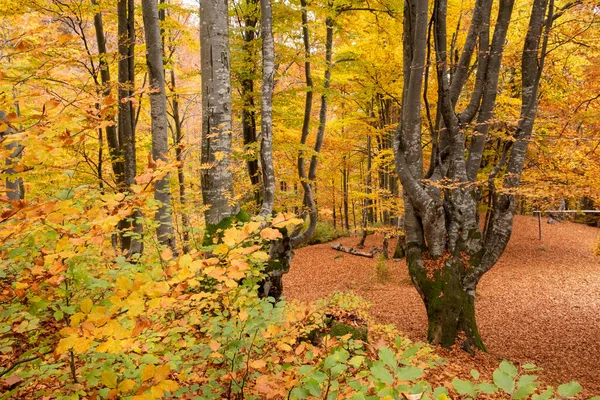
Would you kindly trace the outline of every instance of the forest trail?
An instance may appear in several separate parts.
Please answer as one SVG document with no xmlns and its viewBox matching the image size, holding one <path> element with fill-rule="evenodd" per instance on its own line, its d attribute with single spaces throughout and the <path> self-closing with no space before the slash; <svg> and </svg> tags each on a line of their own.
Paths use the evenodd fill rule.
<svg viewBox="0 0 600 400">
<path fill-rule="evenodd" d="M 477 318 L 480 330 L 489 354 L 472 358 L 462 354 L 443 352 L 445 357 L 471 363 L 462 367 L 468 372 L 471 367 L 488 372 L 503 358 L 522 363 L 531 362 L 545 369 L 538 374 L 548 383 L 562 383 L 575 380 L 582 384 L 587 395 L 600 395 L 600 259 L 593 254 L 600 230 L 580 224 L 565 222 L 550 225 L 543 219 L 543 240 L 538 240 L 538 223 L 535 217 L 517 216 L 512 237 L 506 251 L 496 266 L 482 278 L 477 291 Z M 390 278 L 383 283 L 376 275 L 377 258 L 371 259 L 349 255 L 331 249 L 331 242 L 298 249 L 295 253 L 290 273 L 285 276 L 285 292 L 290 299 L 313 300 L 324 297 L 335 291 L 352 291 L 373 303 L 371 314 L 381 323 L 393 323 L 412 340 L 425 341 L 427 321 L 424 305 L 410 282 L 405 261 L 387 261 Z M 381 247 L 382 239 L 379 235 L 370 235 L 365 248 Z M 333 241 L 355 247 L 361 238 L 349 237 Z M 389 248 L 393 250 L 396 241 L 392 241 Z"/>
</svg>

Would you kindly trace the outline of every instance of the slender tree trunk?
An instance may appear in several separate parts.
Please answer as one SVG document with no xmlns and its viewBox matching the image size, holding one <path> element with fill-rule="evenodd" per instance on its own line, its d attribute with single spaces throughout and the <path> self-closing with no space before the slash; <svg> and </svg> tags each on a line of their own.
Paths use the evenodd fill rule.
<svg viewBox="0 0 600 400">
<path fill-rule="evenodd" d="M 207 208 L 204 213 L 207 226 L 219 224 L 222 220 L 236 213 L 237 209 L 233 191 L 233 178 L 231 168 L 231 147 L 232 149 L 230 62 L 227 1 L 207 0 L 200 3 L 200 32 L 201 54 L 202 92 L 202 146 L 201 163 L 205 166 L 201 172 L 201 180 L 203 199 L 204 203 Z"/>
<path fill-rule="evenodd" d="M 305 169 L 305 160 L 303 150 L 299 151 L 298 166 L 299 177 L 304 190 L 304 205 L 310 208 L 309 215 L 310 220 L 308 228 L 303 232 L 292 239 L 292 245 L 295 247 L 307 240 L 312 236 L 316 227 L 318 215 L 316 203 L 313 194 L 313 190 L 316 194 L 316 184 L 313 189 L 313 183 L 316 178 L 316 171 L 318 163 L 318 158 L 323 142 L 327 118 L 327 92 L 330 87 L 331 79 L 333 36 L 334 19 L 330 15 L 326 19 L 326 28 L 325 59 L 326 64 L 323 83 L 324 91 L 321 97 L 321 102 L 319 116 L 319 125 L 314 147 L 314 153 L 311 159 L 307 176 Z M 310 73 L 310 44 L 308 30 L 308 19 L 306 7 L 306 0 L 301 0 L 303 24 L 303 35 L 306 59 L 305 64 L 305 70 L 307 86 L 307 94 L 303 127 L 301 141 L 301 146 L 305 145 L 309 133 L 310 119 L 310 114 L 312 106 L 312 79 Z"/>
<path fill-rule="evenodd" d="M 158 5 L 155 0 L 142 0 L 142 6 L 146 47 L 146 60 L 149 72 L 150 86 L 151 125 L 152 137 L 152 156 L 154 160 L 168 163 L 168 128 L 166 99 L 165 78 L 163 60 L 163 52 L 160 27 L 159 22 Z M 156 181 L 154 189 L 154 199 L 160 205 L 154 218 L 158 222 L 157 233 L 159 243 L 172 249 L 173 253 L 177 253 L 176 243 L 172 221 L 170 183 L 170 173 Z"/>
<path fill-rule="evenodd" d="M 106 42 L 103 25 L 102 13 L 99 10 L 94 16 L 94 25 L 99 57 L 99 68 L 102 86 L 102 96 L 105 100 L 110 97 L 112 91 L 109 65 L 107 61 L 107 57 Z M 124 165 L 122 151 L 117 129 L 117 125 L 113 114 L 109 114 L 106 119 L 113 123 L 105 128 L 109 154 L 110 159 L 117 186 L 122 187 L 124 180 Z M 97 6 L 96 0 L 92 0 L 92 4 Z"/>
<path fill-rule="evenodd" d="M 184 171 L 183 136 L 182 126 L 179 107 L 178 95 L 176 89 L 176 84 L 175 71 L 171 69 L 170 74 L 171 82 L 173 115 L 175 132 L 175 145 L 176 159 L 178 163 L 177 172 L 180 204 L 183 209 L 182 216 L 182 230 L 183 252 L 187 254 L 190 250 L 189 240 L 190 222 L 188 213 L 185 209 L 187 202 Z"/>
<path fill-rule="evenodd" d="M 6 175 L 7 175 L 5 183 L 6 187 L 6 195 L 10 201 L 20 200 L 24 198 L 24 188 L 23 179 L 19 177 L 17 178 L 12 177 L 10 176 L 16 174 L 16 172 L 12 165 L 18 164 L 22 156 L 23 147 L 16 142 L 13 142 L 5 147 L 12 153 L 6 160 Z M 6 125 L 6 129 L 0 133 L 0 139 L 2 139 L 6 136 L 14 133 L 6 118 L 7 116 L 5 111 L 0 111 L 0 124 Z"/>
<path fill-rule="evenodd" d="M 261 8 L 261 24 L 263 71 L 262 94 L 261 125 L 261 150 L 260 155 L 263 174 L 263 200 L 261 209 L 259 214 L 265 217 L 272 213 L 274 203 L 275 181 L 273 163 L 273 146 L 272 148 L 273 137 L 272 104 L 273 86 L 275 67 L 274 41 L 272 30 L 272 17 L 271 4 L 270 0 L 260 0 Z"/>
<path fill-rule="evenodd" d="M 245 12 L 242 51 L 245 58 L 245 64 L 240 77 L 241 95 L 243 103 L 242 112 L 242 124 L 243 142 L 245 147 L 251 147 L 257 140 L 254 82 L 256 75 L 257 56 L 255 43 L 257 36 L 256 31 L 258 19 L 257 14 L 258 0 L 246 0 L 244 11 Z M 258 158 L 254 156 L 247 160 L 247 165 L 250 181 L 254 189 L 256 204 L 261 206 L 261 194 L 259 185 L 261 180 Z"/>
<path fill-rule="evenodd" d="M 119 39 L 118 46 L 119 59 L 118 64 L 118 81 L 119 85 L 118 94 L 118 141 L 120 149 L 120 154 L 123 158 L 123 177 L 121 181 L 120 190 L 127 192 L 133 183 L 137 172 L 136 163 L 135 132 L 135 117 L 132 100 L 135 79 L 134 70 L 134 7 L 133 0 L 118 0 L 118 35 Z M 131 255 L 142 253 L 142 243 L 136 239 L 132 238 L 131 234 L 141 235 L 142 227 L 136 220 L 141 217 L 140 211 L 135 211 L 130 218 L 133 221 L 123 220 L 117 225 L 120 231 L 121 249 Z"/>
</svg>

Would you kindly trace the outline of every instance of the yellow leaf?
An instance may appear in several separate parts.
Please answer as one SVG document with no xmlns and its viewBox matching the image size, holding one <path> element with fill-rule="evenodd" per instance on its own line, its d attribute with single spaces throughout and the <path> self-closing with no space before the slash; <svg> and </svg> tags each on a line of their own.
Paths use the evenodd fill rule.
<svg viewBox="0 0 600 400">
<path fill-rule="evenodd" d="M 273 240 L 278 239 L 283 237 L 281 233 L 277 229 L 269 228 L 265 228 L 260 232 L 260 236 L 264 239 Z"/>
<path fill-rule="evenodd" d="M 127 291 L 131 288 L 131 282 L 128 278 L 121 276 L 119 276 L 116 280 L 115 285 L 117 288 L 122 290 Z"/>
<path fill-rule="evenodd" d="M 119 383 L 118 387 L 118 391 L 124 393 L 124 392 L 128 392 L 137 386 L 136 382 L 131 379 L 126 379 Z"/>
<path fill-rule="evenodd" d="M 155 399 L 156 398 L 162 398 L 164 395 L 164 390 L 157 386 L 154 386 L 151 388 L 151 392 Z"/>
<path fill-rule="evenodd" d="M 167 364 L 166 364 L 159 366 L 156 370 L 154 376 L 154 380 L 157 384 L 158 383 L 166 379 L 170 372 L 170 366 Z"/>
<path fill-rule="evenodd" d="M 162 281 L 164 282 L 156 282 L 145 285 L 150 287 L 144 291 L 150 297 L 157 297 L 165 295 L 170 292 L 170 287 L 167 282 Z"/>
<path fill-rule="evenodd" d="M 226 230 L 225 231 L 223 237 L 223 243 L 229 247 L 233 247 L 247 237 L 247 235 L 234 227 L 233 227 Z"/>
<path fill-rule="evenodd" d="M 249 315 L 248 314 L 246 310 L 243 310 L 239 312 L 238 317 L 242 322 L 245 322 L 248 318 Z"/>
<path fill-rule="evenodd" d="M 91 299 L 90 298 L 86 298 L 81 302 L 80 307 L 81 311 L 85 314 L 89 314 L 92 308 L 93 304 Z"/>
<path fill-rule="evenodd" d="M 193 260 L 190 254 L 186 254 L 182 256 L 179 261 L 179 266 L 183 268 L 188 267 L 191 265 Z"/>
<path fill-rule="evenodd" d="M 157 386 L 165 391 L 173 392 L 179 389 L 179 387 L 180 387 L 178 383 L 172 380 L 165 380 L 160 382 Z"/>
<path fill-rule="evenodd" d="M 266 362 L 263 360 L 255 360 L 251 362 L 250 362 L 249 366 L 254 369 L 258 369 L 257 370 L 264 368 L 266 366 Z"/>
<path fill-rule="evenodd" d="M 90 338 L 86 339 L 82 338 L 79 338 L 75 343 L 73 347 L 73 350 L 78 354 L 83 354 L 87 352 L 91 347 L 94 341 Z"/>
<path fill-rule="evenodd" d="M 171 249 L 169 248 L 165 248 L 161 253 L 161 258 L 165 261 L 167 261 L 173 258 L 173 253 Z"/>
<path fill-rule="evenodd" d="M 112 389 L 117 387 L 117 376 L 114 372 L 110 371 L 103 371 L 101 375 L 101 380 L 103 384 L 107 387 Z"/>
<path fill-rule="evenodd" d="M 218 351 L 220 349 L 221 345 L 217 341 L 213 340 L 211 340 L 209 344 L 210 349 L 214 352 Z"/>
<path fill-rule="evenodd" d="M 155 373 L 155 366 L 152 364 L 148 364 L 150 365 L 146 365 L 142 371 L 141 376 L 142 382 L 144 382 L 154 377 Z"/>
<path fill-rule="evenodd" d="M 140 315 L 144 312 L 145 308 L 144 300 L 140 296 L 138 292 L 134 292 L 125 300 L 125 304 L 129 307 L 127 314 L 132 317 Z"/>
<path fill-rule="evenodd" d="M 78 337 L 74 335 L 66 337 L 60 340 L 56 348 L 55 352 L 58 354 L 62 354 L 73 348 L 78 339 Z"/>
</svg>

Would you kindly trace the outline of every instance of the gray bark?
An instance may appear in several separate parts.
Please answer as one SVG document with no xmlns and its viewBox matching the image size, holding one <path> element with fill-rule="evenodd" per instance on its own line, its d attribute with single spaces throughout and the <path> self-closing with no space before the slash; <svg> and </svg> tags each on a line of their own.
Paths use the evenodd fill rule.
<svg viewBox="0 0 600 400">
<path fill-rule="evenodd" d="M 151 127 L 152 137 L 152 156 L 154 160 L 160 160 L 168 164 L 168 129 L 164 67 L 163 62 L 163 52 L 159 20 L 158 5 L 156 0 L 142 0 L 142 7 L 146 45 L 146 60 L 149 72 L 150 86 Z M 170 175 L 168 174 L 164 177 L 156 181 L 154 187 L 154 198 L 159 205 L 154 219 L 158 222 L 157 233 L 159 243 L 172 249 L 175 254 L 177 251 L 175 237 L 173 233 L 171 206 Z"/>
<path fill-rule="evenodd" d="M 305 159 L 303 150 L 301 148 L 298 159 L 298 167 L 299 177 L 304 190 L 304 206 L 309 208 L 309 226 L 304 232 L 292 238 L 292 245 L 295 247 L 307 240 L 311 237 L 316 228 L 318 216 L 316 204 L 314 199 L 312 182 L 316 179 L 316 171 L 318 163 L 318 156 L 322 147 L 327 119 L 327 90 L 330 88 L 331 78 L 333 36 L 333 26 L 334 20 L 330 15 L 326 18 L 325 69 L 323 86 L 325 91 L 322 93 L 319 115 L 319 125 L 314 147 L 314 152 L 309 165 L 308 176 L 305 170 Z M 310 128 L 310 114 L 312 107 L 312 96 L 313 84 L 310 72 L 310 43 L 308 29 L 308 20 L 306 6 L 306 0 L 301 0 L 302 8 L 303 36 L 305 51 L 305 72 L 307 87 L 307 94 L 306 98 L 304 119 L 301 140 L 301 146 L 305 146 L 308 136 Z"/>
<path fill-rule="evenodd" d="M 503 174 L 504 189 L 518 186 L 533 125 L 537 104 L 537 94 L 547 39 L 547 35 L 538 58 L 543 21 L 547 20 L 546 34 L 553 20 L 551 3 L 549 15 L 545 17 L 548 0 L 535 0 L 523 51 L 522 66 L 524 87 L 520 121 L 514 141 L 506 142 L 499 162 L 488 179 L 489 189 L 493 195 L 492 217 L 485 231 L 479 230 L 478 192 L 471 182 L 476 179 L 494 109 L 504 44 L 515 0 L 501 0 L 491 46 L 488 48 L 489 33 L 487 29 L 491 1 L 477 0 L 466 43 L 451 82 L 446 52 L 446 16 L 447 0 L 436 0 L 433 16 L 438 90 L 438 131 L 431 132 L 439 150 L 428 181 L 422 180 L 420 97 L 423 77 L 422 63 L 427 45 L 426 32 L 427 0 L 405 0 L 404 60 L 411 66 L 405 68 L 405 89 L 403 95 L 402 120 L 394 141 L 396 167 L 403 186 L 405 202 L 405 220 L 407 260 L 410 275 L 426 306 L 429 320 L 428 340 L 450 347 L 460 337 L 464 337 L 463 348 L 469 351 L 475 348 L 484 349 L 475 320 L 475 288 L 481 276 L 494 265 L 504 250 L 510 237 L 515 207 L 513 191 L 496 192 L 494 184 L 496 176 Z M 473 92 L 466 110 L 459 115 L 455 109 L 459 97 L 464 89 L 466 80 L 465 71 L 469 70 L 476 36 L 479 36 L 479 63 Z M 478 114 L 469 154 L 466 160 L 464 127 Z M 430 184 L 446 180 L 450 185 Z"/>
<path fill-rule="evenodd" d="M 102 94 L 103 98 L 109 98 L 112 90 L 110 72 L 107 58 L 106 41 L 103 26 L 102 12 L 97 12 L 94 16 L 94 25 L 99 57 L 99 68 L 102 86 Z M 114 115 L 107 116 L 113 124 L 105 128 L 107 141 L 112 168 L 115 175 L 117 184 L 121 187 L 124 177 L 124 165 L 121 148 L 118 137 L 117 126 L 114 120 Z M 92 5 L 97 5 L 96 0 L 92 0 Z"/>
<path fill-rule="evenodd" d="M 135 119 L 133 103 L 129 100 L 133 94 L 135 80 L 134 59 L 135 34 L 134 27 L 134 0 L 118 0 L 118 35 L 119 39 L 118 46 L 119 59 L 118 64 L 118 81 L 119 85 L 118 96 L 118 140 L 123 160 L 123 178 L 120 182 L 120 190 L 127 192 L 134 181 L 137 171 L 136 165 L 135 130 Z M 142 253 L 142 243 L 130 236 L 130 231 L 137 235 L 142 234 L 142 226 L 136 221 L 141 215 L 139 211 L 135 211 L 131 217 L 131 221 L 123 220 L 117 225 L 120 231 L 121 249 L 131 255 Z"/>
<path fill-rule="evenodd" d="M 5 183 L 6 187 L 6 195 L 10 201 L 14 201 L 24 199 L 25 192 L 23 179 L 20 177 L 10 177 L 16 173 L 12 166 L 19 163 L 19 161 L 22 157 L 23 146 L 16 142 L 13 142 L 6 146 L 7 150 L 12 150 L 10 157 L 5 162 L 6 166 L 5 173 L 7 175 Z M 6 119 L 6 111 L 0 111 L 0 122 L 5 124 L 9 127 L 0 133 L 0 137 L 1 141 L 4 141 L 5 137 L 15 132 Z"/>
<path fill-rule="evenodd" d="M 242 111 L 242 130 L 244 146 L 249 147 L 256 143 L 257 139 L 257 134 L 255 104 L 254 81 L 256 76 L 257 53 L 255 44 L 257 37 L 256 31 L 258 20 L 257 0 L 246 0 L 242 12 L 244 14 L 244 25 L 242 50 L 245 61 L 245 65 L 240 74 L 241 95 L 243 104 Z M 255 198 L 258 205 L 261 204 L 261 195 L 259 185 L 261 179 L 258 158 L 252 157 L 247 161 L 247 165 L 250 181 L 254 189 Z"/>
<path fill-rule="evenodd" d="M 217 224 L 223 219 L 236 213 L 237 207 L 234 202 L 232 170 L 230 171 L 232 138 L 231 127 L 231 101 L 230 62 L 227 1 L 208 0 L 200 3 L 200 11 L 201 73 L 202 77 L 202 149 L 201 160 L 203 167 L 201 174 L 202 191 L 204 204 L 208 207 L 204 213 L 206 224 Z"/>
<path fill-rule="evenodd" d="M 274 204 L 275 187 L 275 183 L 273 163 L 273 151 L 272 147 L 273 137 L 272 104 L 273 87 L 275 68 L 274 41 L 272 30 L 272 17 L 271 4 L 270 0 L 260 0 L 261 8 L 261 25 L 263 68 L 262 97 L 261 124 L 261 164 L 263 175 L 263 200 L 261 209 L 259 215 L 266 217 L 272 212 Z"/>
</svg>

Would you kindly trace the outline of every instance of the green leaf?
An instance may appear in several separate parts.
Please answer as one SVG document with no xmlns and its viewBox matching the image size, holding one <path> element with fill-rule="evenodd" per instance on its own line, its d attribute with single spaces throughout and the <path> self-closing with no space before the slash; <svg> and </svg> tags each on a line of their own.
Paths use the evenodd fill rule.
<svg viewBox="0 0 600 400">
<path fill-rule="evenodd" d="M 565 397 L 571 397 L 577 395 L 582 389 L 581 385 L 578 383 L 574 381 L 571 382 L 566 384 L 564 384 L 560 385 L 557 390 L 557 392 L 560 396 Z"/>
<path fill-rule="evenodd" d="M 434 392 L 433 393 L 433 397 L 437 399 L 439 396 L 444 395 L 448 395 L 449 393 L 447 388 L 442 386 L 435 388 Z"/>
<path fill-rule="evenodd" d="M 480 376 L 480 374 L 476 369 L 475 371 L 474 369 L 470 371 L 470 375 L 476 380 L 478 380 Z"/>
<path fill-rule="evenodd" d="M 151 354 L 145 354 L 145 355 L 141 357 L 140 362 L 142 364 L 158 364 L 160 360 L 155 356 Z"/>
<path fill-rule="evenodd" d="M 532 400 L 550 400 L 552 397 L 554 393 L 554 389 L 552 387 L 548 387 L 548 389 L 539 395 L 538 394 L 534 394 L 532 397 Z"/>
<path fill-rule="evenodd" d="M 310 373 L 312 371 L 313 367 L 312 365 L 303 365 L 298 369 L 298 373 L 301 375 L 306 375 Z"/>
<path fill-rule="evenodd" d="M 383 383 L 392 384 L 393 380 L 393 378 L 390 372 L 381 365 L 377 364 L 376 364 L 372 366 L 370 370 L 372 375 L 377 379 Z"/>
<path fill-rule="evenodd" d="M 310 397 L 310 393 L 307 389 L 303 388 L 294 388 L 291 393 L 291 397 L 293 398 L 302 399 L 306 399 Z"/>
<path fill-rule="evenodd" d="M 395 368 L 397 365 L 397 361 L 395 355 L 388 347 L 383 346 L 379 348 L 379 359 L 381 359 L 387 366 L 391 368 Z"/>
<path fill-rule="evenodd" d="M 537 381 L 537 376 L 535 375 L 522 375 L 517 382 L 517 388 L 519 388 L 532 385 L 537 386 L 536 379 Z"/>
<path fill-rule="evenodd" d="M 306 382 L 305 387 L 311 396 L 320 397 L 321 395 L 321 389 L 319 383 L 315 380 L 311 378 Z"/>
<path fill-rule="evenodd" d="M 413 357 L 418 351 L 421 347 L 421 345 L 414 345 L 405 350 L 401 357 L 403 359 L 408 359 Z"/>
<path fill-rule="evenodd" d="M 330 369 L 338 363 L 338 361 L 334 354 L 330 355 L 325 359 L 323 364 L 324 368 L 329 369 Z"/>
<path fill-rule="evenodd" d="M 396 373 L 396 377 L 401 380 L 412 381 L 418 379 L 422 376 L 423 370 L 420 368 L 412 366 L 408 366 L 406 367 L 400 368 Z"/>
<path fill-rule="evenodd" d="M 359 368 L 363 363 L 365 359 L 365 357 L 363 356 L 354 356 L 348 361 L 348 365 L 349 364 L 355 368 Z"/>
<path fill-rule="evenodd" d="M 528 370 L 538 369 L 538 368 L 535 364 L 529 363 L 528 363 L 521 366 L 523 369 Z"/>
<path fill-rule="evenodd" d="M 508 374 L 500 369 L 496 369 L 493 374 L 493 378 L 494 384 L 508 394 L 512 394 L 514 390 L 514 382 L 512 377 Z"/>
<path fill-rule="evenodd" d="M 505 360 L 503 361 L 502 361 L 499 367 L 499 369 L 509 375 L 510 377 L 515 378 L 517 375 L 518 371 L 516 367 L 511 363 Z"/>
<path fill-rule="evenodd" d="M 452 382 L 453 387 L 460 395 L 464 395 L 475 396 L 475 384 L 472 382 L 468 381 L 464 381 L 460 379 L 456 378 L 454 378 Z"/>
<path fill-rule="evenodd" d="M 480 383 L 478 386 L 478 391 L 482 393 L 488 394 L 492 394 L 496 393 L 497 389 L 496 385 L 492 384 L 493 383 L 483 382 L 485 383 Z"/>
<path fill-rule="evenodd" d="M 528 384 L 528 385 L 519 386 L 513 395 L 513 399 L 518 400 L 526 399 L 527 398 L 532 394 L 534 393 L 536 389 L 536 385 L 532 384 Z"/>
</svg>

